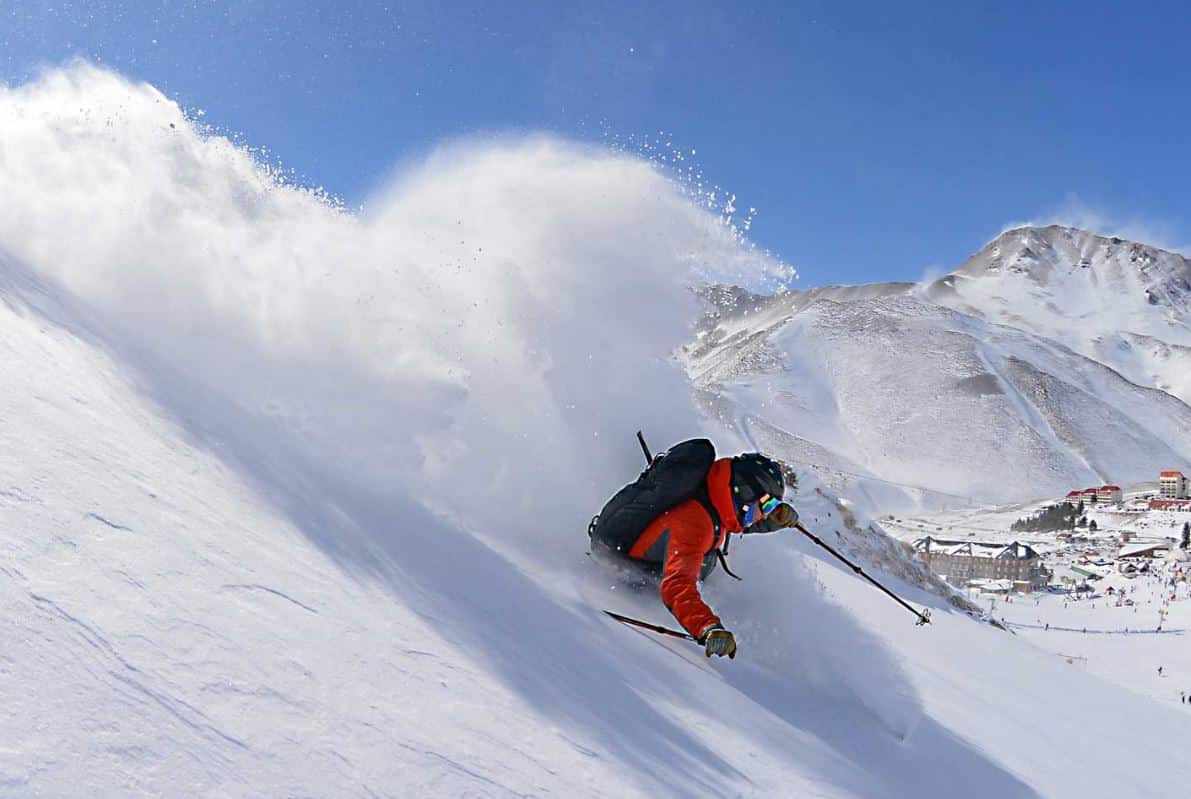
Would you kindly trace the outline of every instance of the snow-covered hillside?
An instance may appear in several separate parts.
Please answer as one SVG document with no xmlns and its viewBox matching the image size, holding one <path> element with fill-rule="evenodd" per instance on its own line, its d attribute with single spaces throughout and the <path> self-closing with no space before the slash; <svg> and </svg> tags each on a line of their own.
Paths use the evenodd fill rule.
<svg viewBox="0 0 1191 799">
<path fill-rule="evenodd" d="M 1191 467 L 1191 408 L 1185 403 L 1191 338 L 1191 266 L 1178 255 L 1066 228 L 1009 230 L 951 275 L 925 285 L 896 284 L 818 289 L 763 298 L 720 289 L 706 293 L 718 309 L 683 355 L 705 405 L 727 424 L 796 462 L 808 464 L 835 489 L 854 496 L 868 508 L 892 511 L 978 501 L 1007 502 L 1065 493 L 1073 486 L 1153 479 L 1158 469 Z"/>
<path fill-rule="evenodd" d="M 731 796 L 902 797 L 1061 797 L 1178 796 L 1190 774 L 1182 755 L 1186 713 L 1127 693 L 965 613 L 868 516 L 809 472 L 791 497 L 812 526 L 936 618 L 928 628 L 806 541 L 788 534 L 747 539 L 732 550 L 743 584 L 713 577 L 705 593 L 741 640 L 735 661 L 708 661 L 690 647 L 618 626 L 597 611 L 609 605 L 667 623 L 656 596 L 629 594 L 585 556 L 585 522 L 603 498 L 640 469 L 632 430 L 644 426 L 656 448 L 709 427 L 690 403 L 690 383 L 665 358 L 688 334 L 690 282 L 775 266 L 751 252 L 654 169 L 634 159 L 540 137 L 447 147 L 396 180 L 363 214 L 349 214 L 282 183 L 227 140 L 201 132 L 158 91 L 82 64 L 0 92 L 0 634 L 6 712 L 0 718 L 0 796 Z M 1104 418 L 1134 395 L 1092 368 L 1081 379 L 1097 387 Z M 888 312 L 912 328 L 917 305 L 893 299 Z M 996 347 L 1033 353 L 1034 342 L 1007 331 Z M 745 445 L 725 429 L 715 437 L 725 451 Z M 1154 435 L 1122 424 L 1116 435 Z"/>
</svg>

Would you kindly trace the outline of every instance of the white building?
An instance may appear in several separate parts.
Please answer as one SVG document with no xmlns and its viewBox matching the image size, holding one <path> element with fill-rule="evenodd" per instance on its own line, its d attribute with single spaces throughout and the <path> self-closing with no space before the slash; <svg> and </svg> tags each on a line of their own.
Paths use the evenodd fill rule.
<svg viewBox="0 0 1191 799">
<path fill-rule="evenodd" d="M 1104 485 L 1096 490 L 1097 498 L 1098 502 L 1111 502 L 1118 503 L 1123 500 L 1123 492 L 1120 486 L 1114 485 Z"/>
<path fill-rule="evenodd" d="M 1126 559 L 1153 559 L 1163 557 L 1170 549 L 1170 543 L 1148 543 L 1136 544 L 1122 546 L 1117 555 L 1117 560 Z"/>
<path fill-rule="evenodd" d="M 1161 471 L 1159 483 L 1160 487 L 1159 496 L 1165 499 L 1188 499 L 1188 478 L 1179 471 Z"/>
<path fill-rule="evenodd" d="M 947 580 L 953 585 L 961 587 L 973 580 L 1003 580 L 1021 592 L 1042 590 L 1048 584 L 1051 573 L 1043 564 L 1039 555 L 1032 547 L 1015 541 L 1011 544 L 935 539 L 928 536 L 914 542 L 914 549 L 921 554 L 923 560 L 934 573 L 947 576 Z"/>
</svg>

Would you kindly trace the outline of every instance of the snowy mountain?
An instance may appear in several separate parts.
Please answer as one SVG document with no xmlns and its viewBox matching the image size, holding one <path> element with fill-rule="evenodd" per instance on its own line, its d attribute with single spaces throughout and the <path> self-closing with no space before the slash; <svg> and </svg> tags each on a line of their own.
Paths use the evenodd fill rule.
<svg viewBox="0 0 1191 799">
<path fill-rule="evenodd" d="M 1004 232 L 953 273 L 925 286 L 928 295 L 942 304 L 1058 341 L 1084 356 L 1105 364 L 1137 384 L 1161 389 L 1191 403 L 1191 263 L 1181 255 L 1147 245 L 1060 226 L 1021 228 Z"/>
<path fill-rule="evenodd" d="M 1060 797 L 1179 796 L 1190 774 L 1181 755 L 1187 714 L 1080 671 L 1024 640 L 973 619 L 883 531 L 857 497 L 841 497 L 810 470 L 790 495 L 811 527 L 852 554 L 907 600 L 935 611 L 929 629 L 807 541 L 787 534 L 746 539 L 732 549 L 743 584 L 712 577 L 703 591 L 740 638 L 740 656 L 730 663 L 609 621 L 602 606 L 670 624 L 655 595 L 631 593 L 584 555 L 586 518 L 641 466 L 632 431 L 643 425 L 655 447 L 708 429 L 688 400 L 691 384 L 665 357 L 683 342 L 696 307 L 686 288 L 712 263 L 754 273 L 771 267 L 648 164 L 543 136 L 447 146 L 398 178 L 363 213 L 350 214 L 282 181 L 243 149 L 196 126 L 158 90 L 79 64 L 0 94 L 0 639 L 6 712 L 0 718 L 0 797 L 706 796 L 931 797 Z M 823 348 L 788 402 L 825 424 L 822 450 L 859 440 L 839 468 L 868 469 L 881 439 L 858 437 L 829 415 L 833 403 L 870 413 L 863 380 L 845 379 L 827 344 L 855 353 L 901 340 L 971 352 L 952 382 L 967 380 L 984 355 L 1000 369 L 957 388 L 972 413 L 1006 385 L 1090 410 L 1076 419 L 1147 447 L 1159 431 L 1121 410 L 1166 399 L 1057 344 L 931 303 L 904 290 L 826 290 L 800 310 L 741 294 L 761 310 L 711 335 L 702 356 L 707 400 L 744 408 L 746 377 L 783 366 L 782 340 Z M 787 420 L 749 418 L 743 432 L 785 446 Z M 891 438 L 886 462 L 913 455 L 913 441 Z M 715 438 L 725 453 L 747 444 L 725 428 Z M 868 491 L 903 491 L 866 477 Z M 903 436 L 930 430 L 908 419 Z M 732 351 L 757 357 L 731 366 Z"/>
<path fill-rule="evenodd" d="M 705 406 L 728 425 L 797 463 L 807 464 L 829 484 L 874 509 L 898 510 L 979 501 L 1008 502 L 1064 493 L 1073 486 L 1152 479 L 1159 468 L 1191 468 L 1191 410 L 1185 402 L 1191 338 L 1191 265 L 1179 255 L 1063 227 L 1009 230 L 950 275 L 929 283 L 834 287 L 762 297 L 718 289 L 705 293 L 717 308 L 683 356 Z"/>
</svg>

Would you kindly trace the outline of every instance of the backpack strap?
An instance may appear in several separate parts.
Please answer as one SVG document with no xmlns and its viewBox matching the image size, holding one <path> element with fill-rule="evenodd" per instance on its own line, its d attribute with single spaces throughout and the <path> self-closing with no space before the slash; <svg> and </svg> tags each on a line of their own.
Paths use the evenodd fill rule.
<svg viewBox="0 0 1191 799">
<path fill-rule="evenodd" d="M 713 524 L 714 534 L 714 540 L 718 541 L 722 526 L 721 518 L 710 498 L 709 492 L 705 480 L 701 485 L 694 497 L 705 510 Z"/>
<path fill-rule="evenodd" d="M 719 514 L 712 501 L 705 481 L 697 493 L 695 498 L 708 514 L 713 524 L 714 536 L 713 540 L 718 541 L 722 526 L 722 522 Z M 725 537 L 723 546 L 715 549 L 718 561 L 728 575 L 737 580 L 743 580 L 739 576 L 732 572 L 728 565 L 726 558 L 730 537 L 730 533 Z"/>
</svg>

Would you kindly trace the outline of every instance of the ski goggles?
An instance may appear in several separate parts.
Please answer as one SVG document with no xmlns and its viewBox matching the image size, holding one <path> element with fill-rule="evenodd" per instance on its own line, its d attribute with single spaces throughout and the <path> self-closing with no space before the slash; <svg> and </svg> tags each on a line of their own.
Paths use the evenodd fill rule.
<svg viewBox="0 0 1191 799">
<path fill-rule="evenodd" d="M 780 503 L 780 499 L 764 493 L 756 502 L 743 506 L 744 514 L 742 521 L 743 526 L 747 527 L 769 515 Z"/>
</svg>

